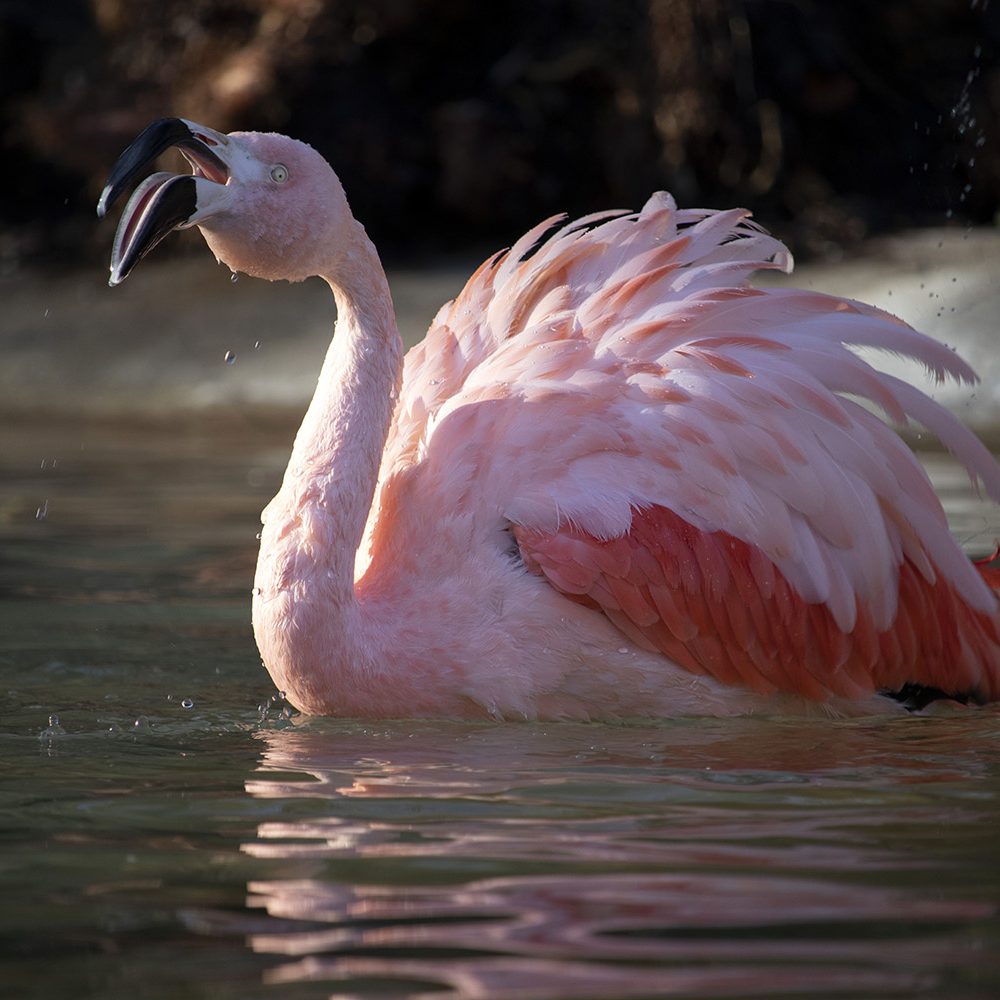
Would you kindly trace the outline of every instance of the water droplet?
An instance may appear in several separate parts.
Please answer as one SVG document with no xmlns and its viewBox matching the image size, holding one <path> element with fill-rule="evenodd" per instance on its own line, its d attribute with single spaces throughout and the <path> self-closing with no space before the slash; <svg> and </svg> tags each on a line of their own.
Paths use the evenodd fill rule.
<svg viewBox="0 0 1000 1000">
<path fill-rule="evenodd" d="M 194 703 L 192 699 L 188 698 L 184 698 L 181 703 L 182 708 L 189 710 L 194 707 Z"/>
<path fill-rule="evenodd" d="M 56 738 L 65 735 L 65 731 L 61 726 L 58 714 L 51 714 L 48 718 L 48 726 L 39 733 L 39 740 L 44 742 L 46 741 L 50 742 Z"/>
<path fill-rule="evenodd" d="M 47 307 L 44 311 L 43 318 L 47 318 L 49 315 L 50 311 Z"/>
<path fill-rule="evenodd" d="M 262 536 L 262 534 L 259 530 L 255 535 L 256 540 L 260 541 Z"/>
<path fill-rule="evenodd" d="M 48 510 L 48 501 L 46 498 L 41 505 L 37 508 L 35 517 L 37 521 L 42 521 L 47 518 Z"/>
<path fill-rule="evenodd" d="M 617 651 L 621 654 L 627 654 L 628 652 L 628 648 L 626 647 L 619 647 Z"/>
<path fill-rule="evenodd" d="M 278 692 L 277 697 L 282 701 L 287 700 L 287 696 L 285 691 L 282 690 Z"/>
<path fill-rule="evenodd" d="M 235 271 L 231 273 L 230 281 L 235 284 L 239 279 L 239 274 Z"/>
<path fill-rule="evenodd" d="M 254 587 L 251 592 L 252 596 L 260 596 L 263 592 L 261 587 Z"/>
<path fill-rule="evenodd" d="M 120 726 L 116 723 L 111 723 L 106 731 L 108 735 L 112 736 L 116 736 L 121 734 L 122 730 Z"/>
<path fill-rule="evenodd" d="M 253 347 L 255 350 L 259 349 L 261 345 L 261 341 L 260 340 L 256 340 L 253 345 Z"/>
<path fill-rule="evenodd" d="M 232 364 L 236 361 L 236 356 L 234 352 L 230 350 L 227 350 L 224 356 L 224 361 L 228 364 Z"/>
</svg>

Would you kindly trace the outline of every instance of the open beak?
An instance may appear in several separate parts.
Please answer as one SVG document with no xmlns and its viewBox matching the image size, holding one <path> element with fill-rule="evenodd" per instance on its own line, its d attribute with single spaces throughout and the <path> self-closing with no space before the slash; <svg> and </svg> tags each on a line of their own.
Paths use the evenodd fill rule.
<svg viewBox="0 0 1000 1000">
<path fill-rule="evenodd" d="M 186 228 L 219 211 L 226 201 L 226 187 L 231 175 L 225 157 L 230 140 L 225 135 L 183 119 L 166 117 L 150 124 L 119 157 L 112 170 L 97 207 L 97 213 L 101 218 L 139 174 L 158 156 L 170 147 L 178 147 L 192 167 L 192 175 L 182 175 L 160 172 L 147 177 L 136 189 L 127 204 L 118 226 L 112 250 L 110 285 L 115 286 L 124 280 L 138 261 L 169 233 L 177 228 Z"/>
</svg>

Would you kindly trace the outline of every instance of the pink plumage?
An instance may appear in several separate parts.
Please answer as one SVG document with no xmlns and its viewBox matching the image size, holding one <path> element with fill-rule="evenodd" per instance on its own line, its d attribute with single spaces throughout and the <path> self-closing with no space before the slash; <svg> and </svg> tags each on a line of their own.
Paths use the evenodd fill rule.
<svg viewBox="0 0 1000 1000">
<path fill-rule="evenodd" d="M 254 602 L 255 632 L 266 667 L 291 700 L 309 712 L 366 716 L 443 715 L 515 718 L 613 717 L 801 709 L 870 710 L 895 704 L 877 692 L 930 692 L 979 701 L 1000 699 L 1000 643 L 996 595 L 951 537 L 939 502 L 920 464 L 888 424 L 913 420 L 932 431 L 994 499 L 1000 499 L 1000 469 L 978 440 L 930 397 L 865 362 L 852 348 L 869 346 L 914 358 L 935 375 L 971 382 L 976 376 L 955 353 L 874 307 L 809 291 L 753 288 L 746 281 L 759 268 L 791 269 L 790 254 L 742 211 L 678 210 L 669 194 L 655 194 L 641 211 L 549 220 L 479 267 L 459 296 L 440 310 L 425 340 L 403 358 L 389 293 L 375 250 L 351 215 L 333 171 L 311 148 L 280 136 L 222 135 L 186 122 L 229 168 L 225 211 L 215 190 L 193 217 L 218 257 L 234 268 L 271 278 L 319 274 L 332 286 L 338 309 L 338 327 L 280 491 L 265 512 Z M 275 162 L 288 176 L 275 183 Z"/>
</svg>

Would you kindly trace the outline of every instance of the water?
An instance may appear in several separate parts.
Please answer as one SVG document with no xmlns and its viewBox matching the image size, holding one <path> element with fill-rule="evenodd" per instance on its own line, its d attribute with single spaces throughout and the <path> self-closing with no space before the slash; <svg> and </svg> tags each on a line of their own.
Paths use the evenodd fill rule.
<svg viewBox="0 0 1000 1000">
<path fill-rule="evenodd" d="M 30 421 L 0 423 L 0 993 L 5 997 L 281 998 L 344 997 L 609 998 L 862 997 L 990 998 L 1000 995 L 1000 712 L 943 710 L 923 717 L 808 723 L 785 719 L 692 720 L 636 725 L 371 724 L 308 719 L 284 711 L 256 657 L 248 618 L 258 512 L 278 483 L 292 428 L 257 428 L 213 416 L 180 425 Z M 938 462 L 934 470 L 960 538 L 982 552 L 1000 532 L 996 511 L 975 503 L 951 468 Z"/>
</svg>

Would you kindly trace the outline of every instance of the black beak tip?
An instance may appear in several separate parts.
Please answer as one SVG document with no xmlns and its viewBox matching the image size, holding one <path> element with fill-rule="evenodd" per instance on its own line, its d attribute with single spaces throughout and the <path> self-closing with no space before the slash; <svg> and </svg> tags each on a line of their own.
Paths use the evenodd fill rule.
<svg viewBox="0 0 1000 1000">
<path fill-rule="evenodd" d="M 187 223 L 197 210 L 197 189 L 195 177 L 187 175 L 157 174 L 149 178 L 134 192 L 119 224 L 112 251 L 109 285 L 113 287 L 121 283 L 140 260 L 174 229 Z M 139 206 L 145 204 L 142 213 L 138 211 Z"/>
<path fill-rule="evenodd" d="M 114 165 L 98 204 L 97 215 L 103 218 L 107 211 L 139 173 L 155 158 L 170 147 L 195 141 L 189 127 L 183 120 L 175 118 L 164 118 L 153 122 L 124 150 Z"/>
<path fill-rule="evenodd" d="M 123 281 L 138 261 L 173 229 L 185 224 L 197 210 L 197 189 L 195 176 L 159 174 L 147 179 L 132 195 L 118 228 L 112 253 L 110 284 L 113 288 Z M 228 175 L 228 166 L 209 146 L 212 141 L 194 133 L 184 120 L 166 117 L 150 124 L 119 157 L 113 167 L 97 204 L 97 217 L 104 218 L 115 202 L 155 157 L 173 145 L 195 152 L 199 160 Z"/>
<path fill-rule="evenodd" d="M 107 215 L 108 203 L 111 192 L 111 185 L 106 185 L 101 194 L 96 210 L 97 216 L 102 219 Z"/>
</svg>

